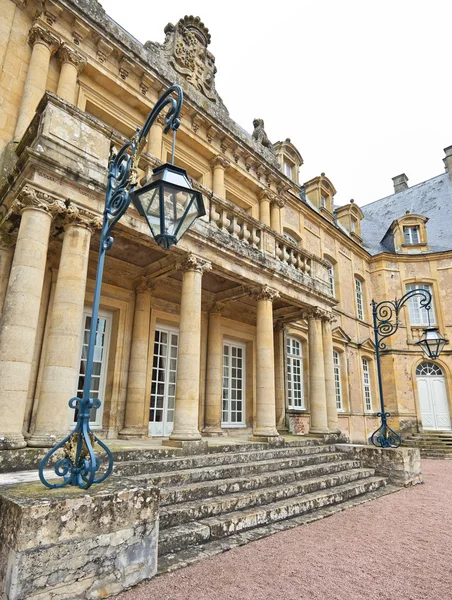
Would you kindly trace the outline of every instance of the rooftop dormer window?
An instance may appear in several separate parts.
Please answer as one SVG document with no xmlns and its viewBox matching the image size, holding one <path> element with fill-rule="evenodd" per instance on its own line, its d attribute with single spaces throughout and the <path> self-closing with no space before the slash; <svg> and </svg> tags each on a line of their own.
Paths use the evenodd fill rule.
<svg viewBox="0 0 452 600">
<path fill-rule="evenodd" d="M 420 244 L 420 235 L 419 226 L 403 226 L 404 239 L 404 243 L 408 245 Z"/>
<path fill-rule="evenodd" d="M 293 179 L 293 165 L 292 165 L 285 160 L 283 162 L 283 168 L 284 176 L 285 174 L 288 178 Z"/>
<path fill-rule="evenodd" d="M 327 197 L 322 194 L 321 197 L 321 201 L 320 203 L 322 208 L 327 208 Z"/>
</svg>

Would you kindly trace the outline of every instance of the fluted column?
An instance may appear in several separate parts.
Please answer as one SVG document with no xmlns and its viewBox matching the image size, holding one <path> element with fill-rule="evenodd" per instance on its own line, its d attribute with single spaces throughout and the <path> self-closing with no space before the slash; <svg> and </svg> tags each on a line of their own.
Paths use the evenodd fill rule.
<svg viewBox="0 0 452 600">
<path fill-rule="evenodd" d="M 75 104 L 76 96 L 78 73 L 86 66 L 86 61 L 84 57 L 70 46 L 64 42 L 58 52 L 58 57 L 61 62 L 61 67 L 57 91 L 57 95 L 72 104 Z"/>
<path fill-rule="evenodd" d="M 12 261 L 13 255 L 13 249 L 11 244 L 7 242 L 2 242 L 0 237 L 0 317 L 1 315 L 4 301 L 7 289 Z"/>
<path fill-rule="evenodd" d="M 66 217 L 63 242 L 51 315 L 42 378 L 40 396 L 36 416 L 35 429 L 28 441 L 28 446 L 39 447 L 51 447 L 68 433 L 73 413 L 68 407 L 69 400 L 76 394 L 79 365 L 85 294 L 91 234 L 94 228 L 101 226 L 101 220 L 90 213 L 71 204 Z"/>
<path fill-rule="evenodd" d="M 327 409 L 328 428 L 330 432 L 340 432 L 337 411 L 334 374 L 333 345 L 331 326 L 332 315 L 326 315 L 322 322 L 323 342 L 325 377 L 325 385 Z"/>
<path fill-rule="evenodd" d="M 264 225 L 271 226 L 270 207 L 270 202 L 276 198 L 275 194 L 269 190 L 265 189 L 261 193 L 259 197 L 259 219 Z"/>
<path fill-rule="evenodd" d="M 219 155 L 214 158 L 212 162 L 213 170 L 213 188 L 212 190 L 215 195 L 221 198 L 226 198 L 225 181 L 225 170 L 230 166 L 230 162 L 222 155 Z"/>
<path fill-rule="evenodd" d="M 309 373 L 310 418 L 311 417 L 309 433 L 328 433 L 328 424 L 326 398 L 324 357 L 323 346 L 322 323 L 321 317 L 323 313 L 316 311 L 312 311 L 308 317 Z"/>
<path fill-rule="evenodd" d="M 271 227 L 278 233 L 282 233 L 281 222 L 281 210 L 284 206 L 284 200 L 280 198 L 276 197 L 271 200 L 270 206 L 271 208 L 270 222 L 271 220 Z"/>
<path fill-rule="evenodd" d="M 131 349 L 129 365 L 124 427 L 120 433 L 120 437 L 128 439 L 148 437 L 150 397 L 146 395 L 146 390 L 148 366 L 152 368 L 148 361 L 148 355 L 150 339 L 151 295 L 154 285 L 153 281 L 143 277 L 137 282 L 135 289 L 136 297 Z"/>
<path fill-rule="evenodd" d="M 0 449 L 19 448 L 26 445 L 22 432 L 28 389 L 39 315 L 52 216 L 65 209 L 64 203 L 42 192 L 37 191 L 29 186 L 25 186 L 15 203 L 14 209 L 22 214 L 0 326 Z"/>
<path fill-rule="evenodd" d="M 221 313 L 225 306 L 215 303 L 209 314 L 207 350 L 206 385 L 205 406 L 205 427 L 204 432 L 210 434 L 221 433 L 222 409 L 222 366 L 223 344 L 223 337 L 221 329 Z"/>
<path fill-rule="evenodd" d="M 254 437 L 262 437 L 266 438 L 277 437 L 276 420 L 275 383 L 274 358 L 273 321 L 273 300 L 279 296 L 278 292 L 267 286 L 263 286 L 254 295 L 257 301 L 256 344 L 256 414 L 253 432 Z"/>
<path fill-rule="evenodd" d="M 180 317 L 178 360 L 176 386 L 174 425 L 173 431 L 170 437 L 170 441 L 195 441 L 201 439 L 198 424 L 200 375 L 201 325 L 201 308 L 202 278 L 203 272 L 211 269 L 211 264 L 191 254 L 175 266 L 183 272 Z"/>
<path fill-rule="evenodd" d="M 60 41 L 53 33 L 46 29 L 41 25 L 36 23 L 31 29 L 29 33 L 29 42 L 32 47 L 32 52 L 24 87 L 14 136 L 15 141 L 20 140 L 31 121 L 33 117 L 38 104 L 46 90 L 48 72 L 51 56 L 58 48 Z"/>
</svg>

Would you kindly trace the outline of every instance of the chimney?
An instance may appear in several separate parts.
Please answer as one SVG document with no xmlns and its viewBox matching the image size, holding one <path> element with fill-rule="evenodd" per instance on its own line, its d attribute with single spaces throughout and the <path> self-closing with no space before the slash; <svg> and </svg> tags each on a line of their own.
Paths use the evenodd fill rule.
<svg viewBox="0 0 452 600">
<path fill-rule="evenodd" d="M 397 193 L 406 189 L 409 187 L 407 181 L 408 183 L 408 178 L 404 173 L 399 175 L 392 178 L 394 186 L 394 192 Z M 451 157 L 451 162 L 452 160 L 452 155 Z M 452 146 L 451 149 L 452 151 Z"/>
<path fill-rule="evenodd" d="M 444 162 L 446 171 L 450 174 L 449 175 L 450 179 L 452 180 L 452 146 L 450 146 L 444 149 L 445 155 Z"/>
</svg>

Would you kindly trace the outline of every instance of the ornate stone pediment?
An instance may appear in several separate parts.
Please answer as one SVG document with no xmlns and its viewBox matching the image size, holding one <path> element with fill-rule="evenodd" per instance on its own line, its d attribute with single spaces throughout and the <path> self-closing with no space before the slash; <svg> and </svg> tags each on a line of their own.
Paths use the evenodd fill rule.
<svg viewBox="0 0 452 600">
<path fill-rule="evenodd" d="M 211 39 L 209 32 L 199 17 L 187 16 L 179 20 L 176 26 L 170 23 L 164 29 L 166 36 L 163 48 L 166 58 L 176 71 L 185 77 L 185 79 L 210 100 L 215 102 L 219 99 L 215 89 L 215 74 L 217 70 L 215 66 L 215 57 L 206 49 Z"/>
</svg>

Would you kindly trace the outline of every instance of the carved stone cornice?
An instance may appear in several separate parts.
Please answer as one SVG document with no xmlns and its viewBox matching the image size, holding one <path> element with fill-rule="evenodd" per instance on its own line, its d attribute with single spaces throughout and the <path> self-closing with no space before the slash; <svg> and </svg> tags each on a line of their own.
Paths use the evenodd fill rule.
<svg viewBox="0 0 452 600">
<path fill-rule="evenodd" d="M 35 23 L 32 27 L 29 32 L 28 38 L 29 44 L 33 47 L 35 43 L 41 43 L 46 45 L 50 50 L 53 53 L 57 51 L 61 43 L 61 41 L 54 33 L 49 30 L 45 28 L 39 23 Z"/>
<path fill-rule="evenodd" d="M 28 208 L 33 208 L 47 212 L 54 216 L 66 211 L 66 206 L 64 202 L 45 192 L 36 189 L 26 184 L 22 189 L 13 203 L 12 208 L 12 212 L 19 213 Z"/>
<path fill-rule="evenodd" d="M 86 65 L 86 58 L 80 53 L 73 48 L 67 43 L 63 43 L 60 47 L 58 51 L 57 56 L 62 63 L 69 63 L 75 66 L 79 73 Z"/>
<path fill-rule="evenodd" d="M 149 290 L 152 291 L 156 288 L 156 284 L 155 281 L 148 277 L 143 276 L 134 281 L 133 286 L 136 293 L 141 293 L 145 292 Z"/>
<path fill-rule="evenodd" d="M 99 41 L 97 45 L 97 60 L 102 64 L 104 63 L 113 51 L 113 45 L 109 44 L 109 43 L 102 39 L 99 39 Z"/>
<path fill-rule="evenodd" d="M 86 228 L 92 232 L 97 229 L 102 229 L 102 218 L 94 213 L 83 208 L 81 208 L 71 203 L 66 209 L 65 220 L 65 226 L 74 225 Z"/>
<path fill-rule="evenodd" d="M 280 296 L 280 293 L 276 290 L 272 288 L 267 285 L 264 285 L 256 289 L 251 292 L 251 296 L 258 301 L 261 300 L 268 300 L 272 301 Z"/>
<path fill-rule="evenodd" d="M 274 205 L 281 209 L 285 206 L 285 200 L 277 196 L 276 196 L 270 201 L 272 206 Z"/>
<path fill-rule="evenodd" d="M 230 165 L 230 161 L 222 155 L 218 155 L 214 157 L 212 161 L 212 165 L 214 168 L 219 167 L 225 169 L 227 169 Z"/>
<path fill-rule="evenodd" d="M 183 272 L 190 271 L 194 271 L 198 272 L 203 273 L 212 269 L 211 262 L 202 259 L 190 253 L 175 264 L 176 269 Z"/>
</svg>

